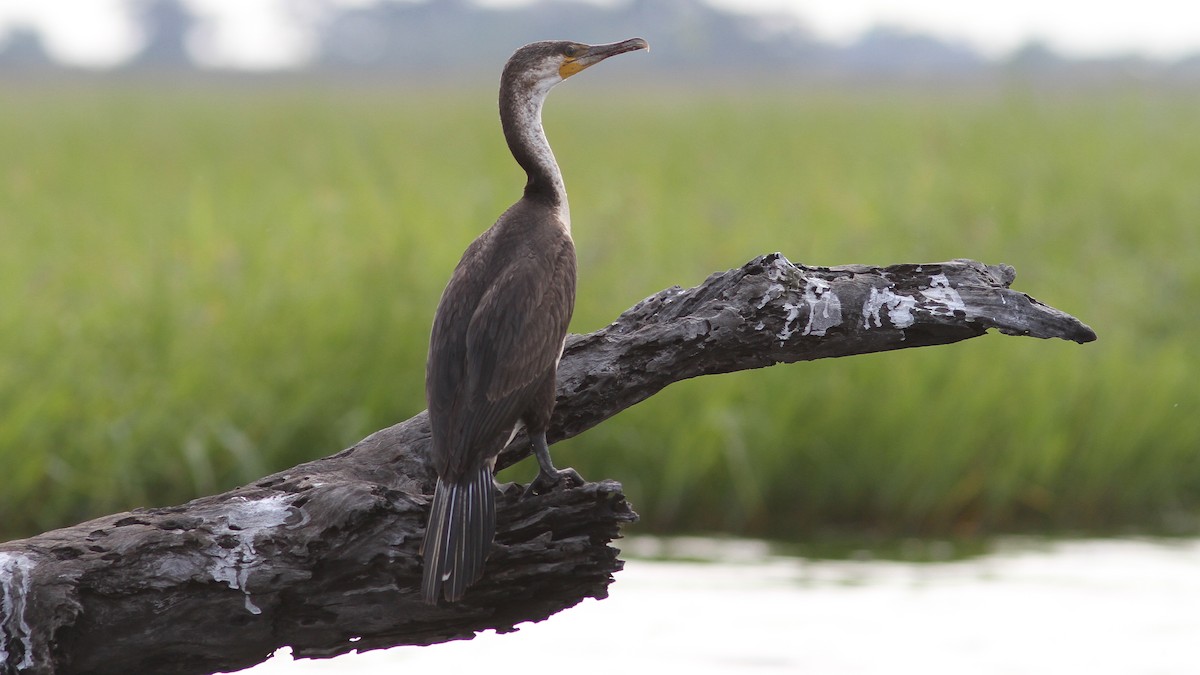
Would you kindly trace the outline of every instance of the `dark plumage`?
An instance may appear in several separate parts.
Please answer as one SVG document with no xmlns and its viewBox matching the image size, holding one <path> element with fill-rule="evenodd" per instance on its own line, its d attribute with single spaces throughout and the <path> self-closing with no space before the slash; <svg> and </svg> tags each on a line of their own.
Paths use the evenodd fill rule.
<svg viewBox="0 0 1200 675">
<path fill-rule="evenodd" d="M 529 176 L 523 196 L 467 248 L 439 302 L 432 332 L 425 379 L 432 438 L 432 460 L 438 479 L 422 551 L 424 556 L 423 597 L 426 602 L 457 601 L 481 575 L 496 530 L 493 473 L 495 458 L 523 423 L 539 463 L 539 474 L 530 489 L 546 489 L 573 472 L 552 467 L 545 436 L 554 403 L 557 366 L 574 303 L 576 264 L 566 194 L 561 175 L 541 126 L 541 107 L 547 93 L 556 83 L 610 56 L 648 47 L 644 40 L 634 39 L 599 47 L 560 41 L 531 43 L 516 51 L 505 66 L 500 86 L 500 118 L 510 151 Z"/>
</svg>

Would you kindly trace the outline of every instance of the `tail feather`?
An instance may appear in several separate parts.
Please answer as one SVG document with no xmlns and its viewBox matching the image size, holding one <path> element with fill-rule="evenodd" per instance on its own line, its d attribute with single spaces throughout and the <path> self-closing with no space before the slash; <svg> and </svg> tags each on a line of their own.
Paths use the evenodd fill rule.
<svg viewBox="0 0 1200 675">
<path fill-rule="evenodd" d="M 468 587 L 480 578 L 494 537 L 495 529 L 495 499 L 493 479 L 490 467 L 484 464 L 476 473 L 465 476 L 458 482 L 448 483 L 439 478 L 436 488 L 422 550 L 424 557 L 422 595 L 425 603 L 436 604 L 440 596 L 451 602 L 460 600 Z"/>
</svg>

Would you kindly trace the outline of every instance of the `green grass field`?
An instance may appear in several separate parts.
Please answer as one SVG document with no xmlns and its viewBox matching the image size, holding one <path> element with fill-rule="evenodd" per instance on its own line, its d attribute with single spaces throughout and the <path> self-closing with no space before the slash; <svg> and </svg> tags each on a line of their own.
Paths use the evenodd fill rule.
<svg viewBox="0 0 1200 675">
<path fill-rule="evenodd" d="M 821 536 L 969 536 L 1008 531 L 1196 532 L 1200 521 L 1200 395 L 1196 351 L 1200 311 L 1200 94 L 1136 89 L 1062 92 L 752 91 L 619 95 L 611 80 L 591 86 L 580 78 L 551 95 L 546 127 L 567 178 L 581 269 L 574 333 L 595 330 L 638 300 L 671 284 L 689 285 L 769 251 L 809 264 L 922 262 L 968 257 L 1017 267 L 1016 288 L 1082 318 L 1101 338 L 1088 346 L 994 335 L 950 346 L 786 366 L 682 383 L 555 450 L 557 463 L 624 482 L 647 532 L 727 532 L 798 540 Z M 518 196 L 523 179 L 500 138 L 492 89 L 233 87 L 175 88 L 91 85 L 6 88 L 0 99 L 0 540 L 136 506 L 179 503 L 333 451 L 423 408 L 423 364 L 432 310 L 460 250 Z"/>
</svg>

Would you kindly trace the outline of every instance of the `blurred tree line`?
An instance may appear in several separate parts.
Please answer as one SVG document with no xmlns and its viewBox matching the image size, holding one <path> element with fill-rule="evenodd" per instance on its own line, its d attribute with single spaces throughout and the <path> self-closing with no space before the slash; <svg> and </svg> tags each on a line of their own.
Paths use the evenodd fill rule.
<svg viewBox="0 0 1200 675">
<path fill-rule="evenodd" d="M 326 0 L 288 0 L 284 17 L 310 37 L 311 51 L 299 68 L 315 72 L 388 72 L 417 75 L 476 72 L 490 75 L 496 62 L 505 58 L 516 46 L 533 40 L 565 37 L 598 43 L 640 34 L 651 42 L 657 54 L 643 67 L 660 70 L 704 72 L 706 76 L 752 72 L 766 74 L 793 73 L 833 77 L 966 79 L 1000 73 L 1068 79 L 1155 78 L 1200 83 L 1200 53 L 1171 62 L 1155 61 L 1134 54 L 1082 60 L 1065 58 L 1042 42 L 1027 43 L 1000 61 L 989 60 L 968 45 L 885 25 L 874 27 L 849 44 L 837 45 L 820 40 L 798 17 L 780 14 L 741 14 L 713 7 L 700 0 L 638 0 L 602 6 L 571 0 L 543 0 L 522 7 L 481 7 L 468 0 L 383 0 L 359 6 L 346 6 Z M 183 0 L 129 0 L 126 8 L 143 39 L 140 48 L 118 70 L 188 70 L 197 68 L 194 45 L 216 19 L 197 15 Z M 26 26 L 13 26 L 0 39 L 0 71 L 37 71 L 62 67 L 48 56 L 38 31 Z"/>
</svg>

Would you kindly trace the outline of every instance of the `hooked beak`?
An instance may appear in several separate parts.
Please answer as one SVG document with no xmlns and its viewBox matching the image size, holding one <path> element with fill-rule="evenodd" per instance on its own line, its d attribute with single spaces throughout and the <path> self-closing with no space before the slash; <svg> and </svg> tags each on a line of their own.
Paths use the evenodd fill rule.
<svg viewBox="0 0 1200 675">
<path fill-rule="evenodd" d="M 649 50 L 649 44 L 642 38 L 633 38 L 620 42 L 588 46 L 582 54 L 565 60 L 559 70 L 561 78 L 565 79 L 591 66 L 612 56 L 641 49 Z"/>
</svg>

